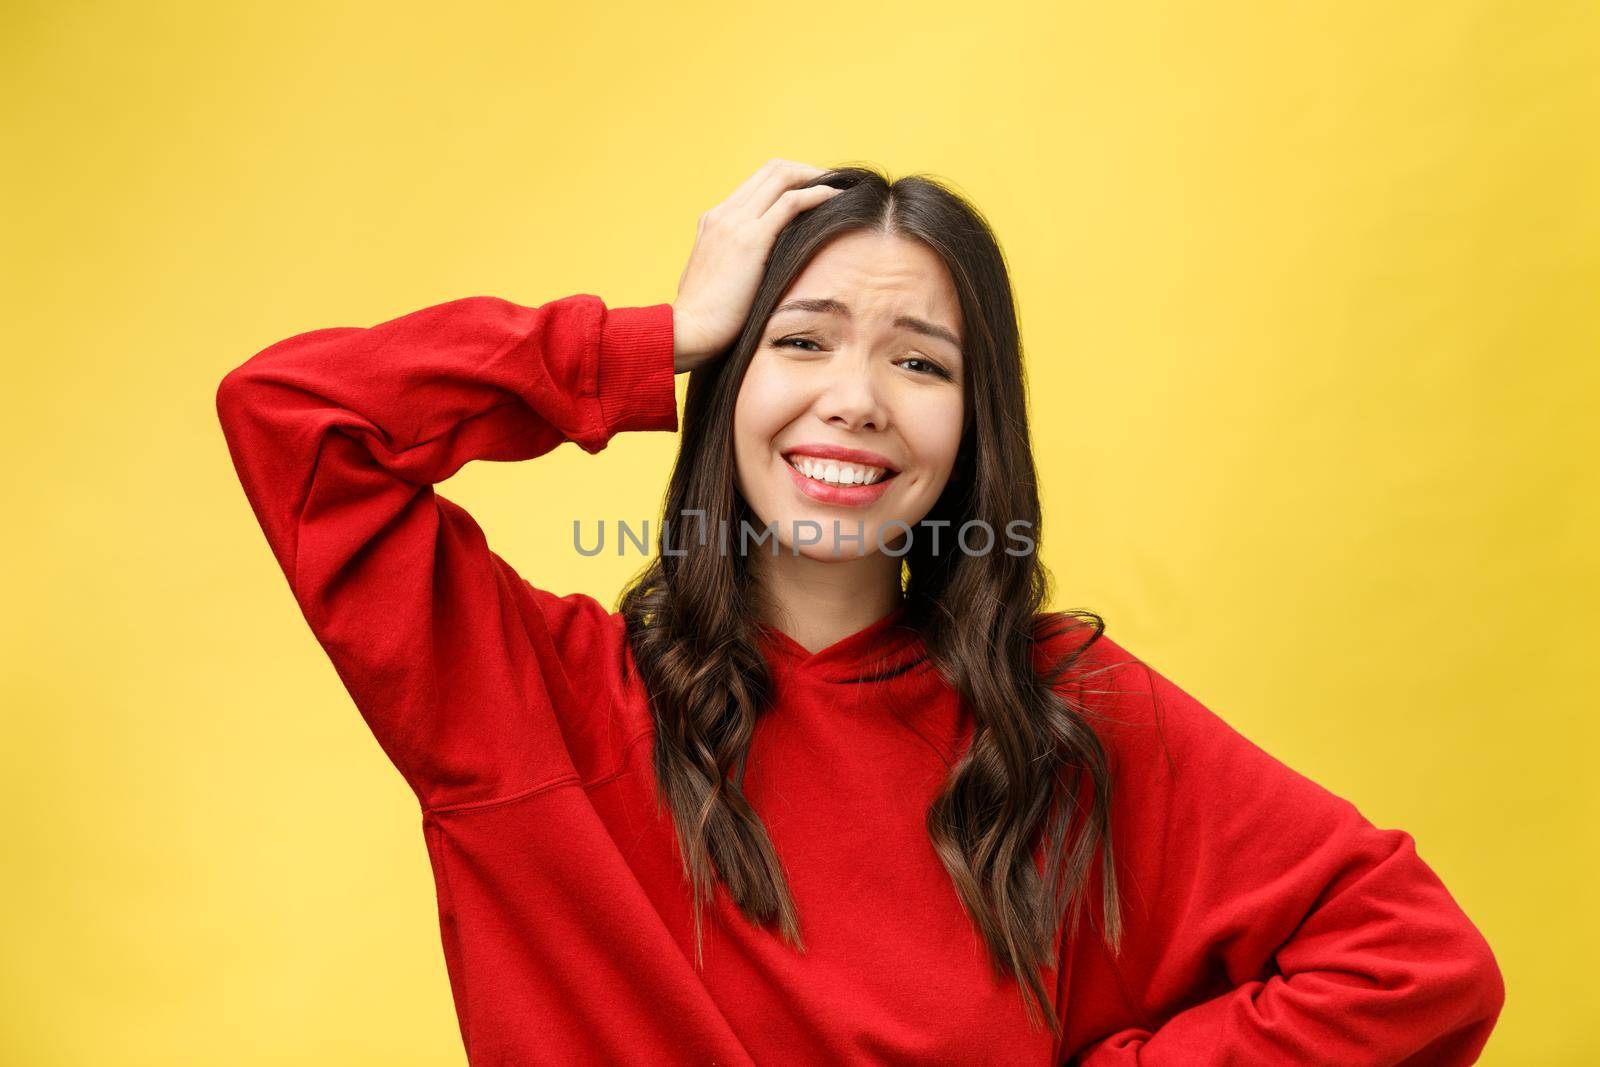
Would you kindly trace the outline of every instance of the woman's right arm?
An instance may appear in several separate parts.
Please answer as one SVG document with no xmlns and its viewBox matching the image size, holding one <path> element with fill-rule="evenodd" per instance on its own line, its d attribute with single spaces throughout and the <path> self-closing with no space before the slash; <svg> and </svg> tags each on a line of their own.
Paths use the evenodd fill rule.
<svg viewBox="0 0 1600 1067">
<path fill-rule="evenodd" d="M 426 808 L 491 801 L 582 775 L 573 760 L 609 766 L 651 725 L 604 714 L 623 701 L 621 666 L 625 643 L 620 620 L 587 594 L 557 596 L 532 587 L 490 550 L 473 518 L 432 488 L 472 460 L 524 461 L 568 441 L 593 454 L 622 430 L 677 430 L 674 376 L 725 355 L 747 317 L 776 235 L 797 214 L 838 194 L 816 167 L 774 158 L 703 216 L 674 303 L 608 309 L 597 296 L 579 294 L 531 308 L 483 295 L 440 304 L 371 327 L 319 329 L 275 343 L 225 376 L 216 395 L 218 415 L 243 488 L 302 611 L 379 742 Z"/>
<path fill-rule="evenodd" d="M 369 327 L 339 327 L 306 332 L 271 345 L 225 376 L 215 396 L 218 416 L 245 494 L 302 612 L 374 734 L 426 808 L 504 798 L 575 773 L 560 727 L 563 704 L 610 700 L 619 637 L 600 605 L 580 593 L 561 598 L 532 588 L 490 549 L 472 516 L 433 489 L 469 461 L 534 459 L 567 440 L 594 454 L 623 430 L 675 430 L 673 305 L 608 308 L 595 295 L 579 294 L 531 308 L 484 295 L 443 303 Z M 566 677 L 575 655 L 584 674 Z"/>
</svg>

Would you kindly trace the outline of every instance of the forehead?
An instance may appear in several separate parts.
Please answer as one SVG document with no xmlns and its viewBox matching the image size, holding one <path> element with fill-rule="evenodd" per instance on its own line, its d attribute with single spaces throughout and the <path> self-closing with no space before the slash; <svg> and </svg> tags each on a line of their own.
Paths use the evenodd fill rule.
<svg viewBox="0 0 1600 1067">
<path fill-rule="evenodd" d="M 778 304 L 797 299 L 835 299 L 849 306 L 854 320 L 889 320 L 898 315 L 913 315 L 948 328 L 959 337 L 963 332 L 958 294 L 948 268 L 935 252 L 920 241 L 873 231 L 857 231 L 840 235 L 824 245 L 802 269 Z"/>
</svg>

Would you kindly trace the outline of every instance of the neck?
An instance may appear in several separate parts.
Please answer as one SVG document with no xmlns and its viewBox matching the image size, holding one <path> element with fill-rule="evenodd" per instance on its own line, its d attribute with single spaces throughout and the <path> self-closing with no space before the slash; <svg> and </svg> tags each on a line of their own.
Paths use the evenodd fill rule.
<svg viewBox="0 0 1600 1067">
<path fill-rule="evenodd" d="M 776 557 L 764 552 L 754 556 L 752 565 L 761 594 L 757 610 L 763 622 L 786 633 L 809 652 L 820 650 L 884 617 L 901 603 L 900 577 L 902 560 L 874 552 L 860 557 L 820 561 L 782 548 Z"/>
</svg>

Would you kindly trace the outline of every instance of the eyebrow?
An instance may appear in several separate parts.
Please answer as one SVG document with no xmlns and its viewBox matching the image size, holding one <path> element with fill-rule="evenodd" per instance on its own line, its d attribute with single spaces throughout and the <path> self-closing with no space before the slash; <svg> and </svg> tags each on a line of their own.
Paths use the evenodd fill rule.
<svg viewBox="0 0 1600 1067">
<path fill-rule="evenodd" d="M 774 310 L 772 316 L 791 311 L 801 311 L 828 314 L 836 314 L 847 319 L 852 316 L 848 306 L 840 301 L 829 298 L 813 298 L 809 299 L 798 299 L 786 302 Z M 958 337 L 945 327 L 912 316 L 898 316 L 892 324 L 896 327 L 946 341 L 960 350 L 961 343 Z"/>
</svg>

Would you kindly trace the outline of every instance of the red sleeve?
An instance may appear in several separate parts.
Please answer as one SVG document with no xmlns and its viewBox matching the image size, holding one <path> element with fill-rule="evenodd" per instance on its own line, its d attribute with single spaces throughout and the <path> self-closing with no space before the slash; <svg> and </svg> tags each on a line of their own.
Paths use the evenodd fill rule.
<svg viewBox="0 0 1600 1067">
<path fill-rule="evenodd" d="M 272 344 L 224 377 L 215 396 L 219 420 L 245 494 L 303 614 L 382 748 L 427 808 L 501 798 L 574 773 L 560 718 L 601 711 L 610 698 L 602 673 L 620 673 L 620 665 L 601 651 L 617 651 L 616 617 L 583 593 L 560 597 L 532 588 L 492 551 L 472 517 L 433 489 L 471 460 L 516 461 L 540 456 L 567 440 L 595 454 L 620 430 L 676 430 L 671 305 L 608 309 L 598 297 L 581 293 L 531 308 L 484 295 L 442 303 L 374 326 L 319 329 Z M 565 672 L 576 662 L 586 674 L 570 679 Z"/>
<path fill-rule="evenodd" d="M 1291 1064 L 1448 1066 L 1474 1063 L 1497 1020 L 1505 996 L 1502 976 L 1490 946 L 1418 853 L 1410 833 L 1374 827 L 1353 805 L 1276 760 L 1159 673 L 1102 637 L 1107 652 L 1127 664 L 1112 673 L 1117 723 L 1101 731 L 1114 765 L 1113 831 L 1125 925 L 1123 952 L 1114 961 L 1094 930 L 1076 943 L 1071 988 L 1083 1003 L 1070 1010 L 1065 1062 L 1091 1067 Z"/>
</svg>

